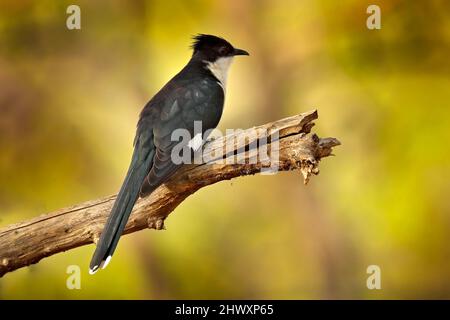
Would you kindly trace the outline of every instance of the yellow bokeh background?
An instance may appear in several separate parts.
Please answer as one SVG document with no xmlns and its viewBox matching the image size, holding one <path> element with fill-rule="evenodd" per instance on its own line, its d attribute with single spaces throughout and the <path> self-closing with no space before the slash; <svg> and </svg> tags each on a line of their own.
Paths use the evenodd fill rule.
<svg viewBox="0 0 450 320">
<path fill-rule="evenodd" d="M 446 144 L 450 139 L 450 6 L 448 1 L 267 0 L 189 1 L 108 1 L 0 0 L 0 227 L 64 207 L 115 193 L 119 189 L 131 155 L 136 123 L 142 106 L 190 59 L 190 37 L 198 32 L 221 35 L 236 46 L 248 50 L 252 56 L 235 59 L 229 75 L 225 111 L 218 129 L 246 128 L 317 108 L 320 116 L 313 130 L 321 136 L 334 136 L 343 142 L 335 151 L 335 157 L 323 159 L 320 174 L 304 187 L 300 172 L 240 178 L 203 188 L 183 202 L 166 221 L 167 231 L 146 230 L 123 237 L 109 267 L 93 276 L 87 275 L 88 264 L 94 249 L 93 244 L 47 258 L 35 265 L 9 273 L 0 279 L 0 299 L 25 298 L 81 299 L 85 298 L 148 299 L 244 298 L 253 299 L 345 299 L 450 298 L 450 200 L 450 152 Z M 66 29 L 66 7 L 73 3 L 81 7 L 81 30 Z M 372 3 L 381 6 L 381 30 L 368 30 L 366 8 Z M 67 266 L 81 266 L 81 290 L 66 289 Z M 381 290 L 369 290 L 366 286 L 368 265 L 381 267 Z"/>
</svg>

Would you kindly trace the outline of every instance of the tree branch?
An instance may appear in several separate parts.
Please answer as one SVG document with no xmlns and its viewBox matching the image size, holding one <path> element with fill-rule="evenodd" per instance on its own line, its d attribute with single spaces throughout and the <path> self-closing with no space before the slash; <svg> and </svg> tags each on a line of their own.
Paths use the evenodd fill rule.
<svg viewBox="0 0 450 320">
<path fill-rule="evenodd" d="M 332 148 L 340 144 L 338 140 L 333 138 L 321 139 L 310 133 L 314 120 L 318 118 L 317 111 L 311 111 L 302 114 L 280 120 L 214 140 L 204 146 L 210 150 L 210 155 L 216 155 L 219 150 L 233 150 L 220 157 L 221 163 L 209 163 L 185 165 L 165 184 L 161 186 L 148 197 L 139 199 L 134 208 L 124 233 L 129 233 L 147 228 L 162 229 L 166 218 L 184 199 L 201 188 L 217 182 L 260 172 L 265 166 L 264 159 L 257 154 L 261 149 L 251 149 L 246 151 L 235 141 L 246 141 L 247 146 L 258 140 L 257 132 L 267 131 L 271 134 L 275 133 L 265 146 L 260 143 L 259 148 L 268 147 L 270 156 L 274 154 L 278 142 L 278 157 L 270 163 L 277 166 L 276 170 L 283 171 L 299 169 L 303 174 L 306 185 L 311 174 L 318 174 L 318 164 L 321 158 L 331 155 Z M 116 195 L 86 202 L 72 207 L 66 208 L 0 229 L 0 277 L 13 270 L 36 263 L 46 257 L 97 241 L 114 202 Z M 243 155 L 244 163 L 237 164 L 227 161 L 234 159 L 235 155 Z M 232 141 L 232 149 L 226 147 Z M 278 133 L 279 139 L 274 138 Z"/>
</svg>

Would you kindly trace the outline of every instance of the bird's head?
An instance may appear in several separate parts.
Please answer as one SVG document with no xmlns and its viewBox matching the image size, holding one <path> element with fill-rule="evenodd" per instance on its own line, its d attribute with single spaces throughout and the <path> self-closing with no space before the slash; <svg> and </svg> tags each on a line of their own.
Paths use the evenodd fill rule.
<svg viewBox="0 0 450 320">
<path fill-rule="evenodd" d="M 217 79 L 225 91 L 228 70 L 234 57 L 240 55 L 250 55 L 247 51 L 240 49 L 234 48 L 229 42 L 222 38 L 216 36 L 203 34 L 199 34 L 193 38 L 194 42 L 192 46 L 193 50 L 193 55 L 192 59 L 195 61 L 201 61 L 204 65 Z"/>
<path fill-rule="evenodd" d="M 203 60 L 210 62 L 214 62 L 221 58 L 231 58 L 238 55 L 250 55 L 247 51 L 240 49 L 234 48 L 229 42 L 222 38 L 216 36 L 204 34 L 199 34 L 193 37 L 194 41 L 192 45 L 193 51 L 193 56 L 198 56 Z"/>
</svg>

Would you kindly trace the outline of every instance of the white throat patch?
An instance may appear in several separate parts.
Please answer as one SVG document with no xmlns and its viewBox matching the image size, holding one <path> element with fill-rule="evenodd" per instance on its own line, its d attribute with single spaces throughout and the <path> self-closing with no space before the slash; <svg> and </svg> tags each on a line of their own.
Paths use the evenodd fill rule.
<svg viewBox="0 0 450 320">
<path fill-rule="evenodd" d="M 234 57 L 230 56 L 232 57 L 223 57 L 219 58 L 214 62 L 207 62 L 206 66 L 219 81 L 219 83 L 222 87 L 224 91 L 225 91 L 228 72 L 229 68 Z"/>
</svg>

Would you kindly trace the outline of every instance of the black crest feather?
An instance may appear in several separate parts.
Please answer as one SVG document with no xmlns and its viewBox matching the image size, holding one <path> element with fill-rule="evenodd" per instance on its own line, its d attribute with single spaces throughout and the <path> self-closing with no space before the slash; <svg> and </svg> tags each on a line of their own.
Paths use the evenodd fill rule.
<svg viewBox="0 0 450 320">
<path fill-rule="evenodd" d="M 192 37 L 193 41 L 191 47 L 195 53 L 200 50 L 206 46 L 212 47 L 224 44 L 227 44 L 231 46 L 225 39 L 213 35 L 203 34 L 198 34 Z"/>
</svg>

